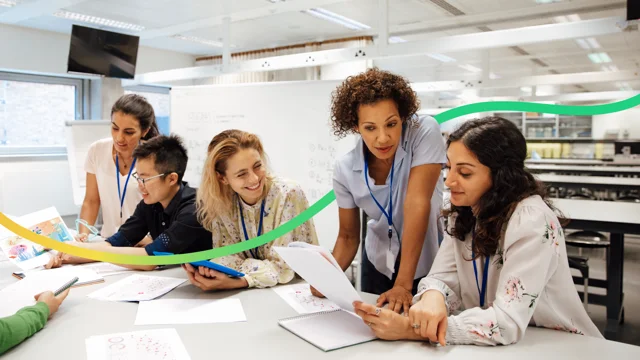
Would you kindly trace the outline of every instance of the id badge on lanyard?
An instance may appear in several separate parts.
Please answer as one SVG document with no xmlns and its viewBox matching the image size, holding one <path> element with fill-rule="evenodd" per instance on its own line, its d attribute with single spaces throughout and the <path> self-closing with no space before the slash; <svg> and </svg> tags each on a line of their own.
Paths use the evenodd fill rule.
<svg viewBox="0 0 640 360">
<path fill-rule="evenodd" d="M 395 272 L 395 257 L 391 250 L 391 245 L 394 240 L 399 242 L 397 231 L 394 231 L 393 218 L 393 180 L 395 164 L 395 158 L 392 164 L 390 175 L 389 198 L 389 212 L 387 212 L 374 196 L 371 190 L 368 179 L 368 164 L 365 156 L 364 167 L 364 171 L 365 181 L 372 198 L 384 216 L 387 220 L 387 236 L 389 240 L 389 245 L 386 249 L 386 267 L 393 272 Z"/>
<path fill-rule="evenodd" d="M 124 201 L 126 194 L 128 183 L 134 167 L 138 158 L 134 158 L 130 168 L 125 182 L 124 188 L 121 192 L 120 181 L 119 162 L 117 152 L 115 157 L 116 165 L 116 175 L 118 190 L 118 194 L 120 202 L 120 221 L 122 225 L 123 217 L 123 209 Z"/>
</svg>

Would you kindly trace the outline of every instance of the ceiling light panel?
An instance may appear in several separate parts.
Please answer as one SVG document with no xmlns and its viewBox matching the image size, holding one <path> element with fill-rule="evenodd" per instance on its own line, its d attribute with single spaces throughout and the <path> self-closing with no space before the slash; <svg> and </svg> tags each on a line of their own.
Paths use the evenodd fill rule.
<svg viewBox="0 0 640 360">
<path fill-rule="evenodd" d="M 315 17 L 321 19 L 332 22 L 339 25 L 346 27 L 353 30 L 366 30 L 372 28 L 365 24 L 358 22 L 354 20 L 340 15 L 321 8 L 312 8 L 301 12 Z"/>
<path fill-rule="evenodd" d="M 75 21 L 88 23 L 110 27 L 136 31 L 141 31 L 145 29 L 145 27 L 140 25 L 123 22 L 89 15 L 81 14 L 62 10 L 54 13 L 53 15 L 57 17 L 71 20 Z"/>
</svg>

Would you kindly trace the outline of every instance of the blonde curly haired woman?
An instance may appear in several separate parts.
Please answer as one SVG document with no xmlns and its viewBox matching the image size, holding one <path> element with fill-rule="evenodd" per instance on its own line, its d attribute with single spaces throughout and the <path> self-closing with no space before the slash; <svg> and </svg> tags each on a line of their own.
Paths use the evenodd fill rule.
<svg viewBox="0 0 640 360">
<path fill-rule="evenodd" d="M 287 222 L 309 207 L 308 201 L 301 187 L 292 181 L 273 176 L 267 168 L 267 157 L 260 140 L 255 134 L 233 129 L 221 132 L 211 140 L 197 197 L 198 218 L 205 228 L 212 232 L 213 247 L 221 247 L 249 240 L 266 233 Z M 244 273 L 244 277 L 232 278 L 214 270 L 203 267 L 195 268 L 186 263 L 185 267 L 191 283 L 205 291 L 251 287 L 264 288 L 290 282 L 295 274 L 271 247 L 276 246 L 286 246 L 295 241 L 317 245 L 318 241 L 313 220 L 308 220 L 290 232 L 260 247 L 232 255 L 211 259 L 211 261 Z"/>
</svg>

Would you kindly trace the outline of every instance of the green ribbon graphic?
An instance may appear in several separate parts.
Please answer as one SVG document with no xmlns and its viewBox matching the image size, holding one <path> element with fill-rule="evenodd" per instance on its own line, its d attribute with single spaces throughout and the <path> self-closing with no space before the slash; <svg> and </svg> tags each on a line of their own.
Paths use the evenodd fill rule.
<svg viewBox="0 0 640 360">
<path fill-rule="evenodd" d="M 261 246 L 288 233 L 313 217 L 335 200 L 335 193 L 331 190 L 319 200 L 294 218 L 269 232 L 247 241 L 209 250 L 185 254 L 166 256 L 147 256 L 125 255 L 87 249 L 54 240 L 42 235 L 37 234 L 17 224 L 0 212 L 0 224 L 17 235 L 40 245 L 75 256 L 120 264 L 139 265 L 164 265 L 185 263 L 211 259 L 234 254 Z M 435 116 L 436 121 L 440 124 L 457 117 L 475 113 L 493 111 L 514 111 L 548 113 L 567 115 L 596 115 L 613 113 L 629 109 L 640 105 L 640 94 L 618 102 L 606 104 L 581 106 L 573 106 L 511 101 L 493 101 L 470 104 L 451 109 Z"/>
</svg>

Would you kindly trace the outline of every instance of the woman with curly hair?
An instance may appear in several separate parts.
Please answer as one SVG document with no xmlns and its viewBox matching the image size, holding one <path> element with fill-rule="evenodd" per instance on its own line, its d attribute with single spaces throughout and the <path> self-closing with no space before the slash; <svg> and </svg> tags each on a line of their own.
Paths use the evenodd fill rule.
<svg viewBox="0 0 640 360">
<path fill-rule="evenodd" d="M 389 308 L 396 312 L 408 313 L 412 297 L 416 293 L 419 279 L 427 275 L 437 251 L 439 235 L 438 214 L 442 205 L 443 182 L 440 171 L 446 161 L 444 144 L 439 126 L 433 118 L 416 116 L 419 106 L 419 101 L 407 81 L 401 77 L 375 68 L 345 80 L 332 95 L 332 124 L 335 135 L 340 137 L 350 133 L 356 133 L 361 136 L 354 149 L 337 161 L 333 176 L 333 187 L 339 208 L 339 231 L 333 255 L 345 271 L 353 260 L 359 247 L 360 225 L 359 209 L 363 210 L 369 218 L 361 262 L 362 278 L 362 291 L 379 294 L 378 307 L 388 303 Z"/>
<path fill-rule="evenodd" d="M 528 325 L 533 325 L 601 338 L 601 334 L 587 314 L 575 289 L 570 271 L 563 232 L 554 208 L 547 200 L 544 187 L 525 169 L 526 141 L 522 134 L 512 122 L 498 117 L 490 117 L 466 122 L 451 135 L 447 143 L 448 173 L 446 184 L 451 190 L 451 207 L 443 212 L 449 219 L 446 235 L 428 276 L 421 280 L 418 293 L 414 298 L 408 317 L 403 317 L 391 311 L 379 309 L 369 304 L 355 303 L 356 311 L 381 339 L 408 339 L 438 342 L 442 345 L 449 344 L 504 345 L 515 343 L 522 339 Z"/>
</svg>

